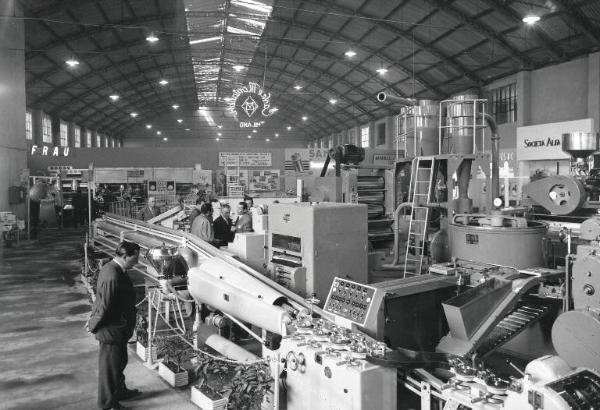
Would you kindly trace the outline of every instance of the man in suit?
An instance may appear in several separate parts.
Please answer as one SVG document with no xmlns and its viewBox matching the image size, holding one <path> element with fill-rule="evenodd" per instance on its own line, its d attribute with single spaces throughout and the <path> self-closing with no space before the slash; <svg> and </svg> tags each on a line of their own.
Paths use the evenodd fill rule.
<svg viewBox="0 0 600 410">
<path fill-rule="evenodd" d="M 135 243 L 124 241 L 117 246 L 113 260 L 103 266 L 98 276 L 96 300 L 87 324 L 88 331 L 94 334 L 99 343 L 98 404 L 99 409 L 127 409 L 118 402 L 131 398 L 139 393 L 137 389 L 129 390 L 125 384 L 125 377 L 123 373 L 128 361 L 127 344 L 133 333 L 136 319 L 136 304 L 134 287 L 126 271 L 137 264 L 139 256 L 140 247 Z"/>
<path fill-rule="evenodd" d="M 220 216 L 216 218 L 213 224 L 214 231 L 214 235 L 217 246 L 227 246 L 228 243 L 233 241 L 235 233 L 236 227 L 234 226 L 230 217 L 231 211 L 230 205 L 224 203 L 221 207 Z"/>
<path fill-rule="evenodd" d="M 155 198 L 153 197 L 148 197 L 148 200 L 146 206 L 141 209 L 138 214 L 138 219 L 142 220 L 143 221 L 147 221 L 153 218 L 158 215 L 159 215 L 159 211 L 155 206 Z"/>
</svg>

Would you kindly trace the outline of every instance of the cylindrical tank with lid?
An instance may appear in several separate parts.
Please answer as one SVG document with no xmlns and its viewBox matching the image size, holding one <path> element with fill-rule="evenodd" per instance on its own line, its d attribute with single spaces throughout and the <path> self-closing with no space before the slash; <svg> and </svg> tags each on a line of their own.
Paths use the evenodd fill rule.
<svg viewBox="0 0 600 410">
<path fill-rule="evenodd" d="M 448 153 L 459 154 L 472 154 L 474 151 L 474 139 L 477 138 L 476 145 L 478 151 L 482 149 L 481 133 L 477 133 L 478 122 L 477 121 L 478 104 L 477 95 L 469 93 L 453 96 L 451 101 L 447 102 L 446 106 L 445 125 L 444 129 L 446 134 L 445 137 L 449 142 Z"/>
<path fill-rule="evenodd" d="M 456 214 L 447 228 L 451 255 L 460 259 L 513 267 L 518 269 L 545 266 L 545 262 L 543 245 L 547 230 L 547 225 L 537 221 L 528 221 L 523 218 L 517 218 L 500 215 L 478 215 Z"/>
<path fill-rule="evenodd" d="M 405 155 L 408 157 L 416 156 L 426 156 L 438 154 L 439 119 L 439 102 L 432 100 L 419 100 L 417 105 L 402 107 L 398 119 L 398 135 L 401 141 L 406 141 L 406 151 Z"/>
</svg>

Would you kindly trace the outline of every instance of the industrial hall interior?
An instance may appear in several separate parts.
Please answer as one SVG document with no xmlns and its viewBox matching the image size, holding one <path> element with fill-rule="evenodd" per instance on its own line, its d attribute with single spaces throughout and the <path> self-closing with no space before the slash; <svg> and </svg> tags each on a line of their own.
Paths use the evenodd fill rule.
<svg viewBox="0 0 600 410">
<path fill-rule="evenodd" d="M 0 0 L 0 410 L 166 409 L 175 410 L 600 410 L 600 0 Z"/>
</svg>

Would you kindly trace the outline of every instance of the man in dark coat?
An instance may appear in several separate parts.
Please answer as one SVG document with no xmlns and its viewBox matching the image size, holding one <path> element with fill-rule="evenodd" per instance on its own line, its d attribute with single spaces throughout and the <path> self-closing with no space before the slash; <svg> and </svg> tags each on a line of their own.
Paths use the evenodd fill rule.
<svg viewBox="0 0 600 410">
<path fill-rule="evenodd" d="M 228 243 L 233 241 L 235 234 L 236 227 L 234 226 L 232 221 L 230 217 L 231 211 L 230 205 L 226 204 L 222 204 L 220 212 L 220 216 L 214 220 L 213 224 L 214 232 L 214 236 L 217 246 L 227 246 Z"/>
<path fill-rule="evenodd" d="M 96 299 L 87 326 L 89 331 L 94 334 L 99 343 L 99 374 L 98 407 L 102 409 L 127 409 L 118 402 L 135 396 L 140 391 L 127 389 L 123 372 L 128 362 L 127 342 L 132 336 L 136 319 L 135 294 L 133 284 L 125 270 L 137 265 L 140 247 L 135 243 L 124 241 L 118 245 L 114 259 L 103 266 L 98 277 Z"/>
</svg>

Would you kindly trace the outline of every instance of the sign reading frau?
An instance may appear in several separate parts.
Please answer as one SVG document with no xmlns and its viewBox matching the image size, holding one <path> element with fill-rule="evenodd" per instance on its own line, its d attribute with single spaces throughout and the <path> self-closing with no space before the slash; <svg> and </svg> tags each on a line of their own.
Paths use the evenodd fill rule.
<svg viewBox="0 0 600 410">
<path fill-rule="evenodd" d="M 41 147 L 35 144 L 31 146 L 30 155 L 52 156 L 57 157 L 62 156 L 67 157 L 70 153 L 70 148 L 68 147 L 49 146 L 43 145 Z"/>
<path fill-rule="evenodd" d="M 239 122 L 240 128 L 258 128 L 264 124 L 263 117 L 269 117 L 278 110 L 270 107 L 270 102 L 271 94 L 265 92 L 259 84 L 251 82 L 246 86 L 236 88 L 233 92 L 228 110 L 234 115 Z"/>
</svg>

